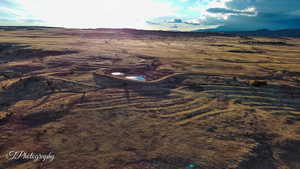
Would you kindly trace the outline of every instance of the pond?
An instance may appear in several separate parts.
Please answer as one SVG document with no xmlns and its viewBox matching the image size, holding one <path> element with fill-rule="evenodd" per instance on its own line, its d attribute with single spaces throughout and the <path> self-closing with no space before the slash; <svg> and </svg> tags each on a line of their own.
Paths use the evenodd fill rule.
<svg viewBox="0 0 300 169">
<path fill-rule="evenodd" d="M 127 76 L 126 77 L 124 73 L 120 72 L 114 72 L 110 74 L 116 76 L 125 76 L 125 77 L 127 79 L 139 81 L 146 81 L 146 79 L 142 76 Z"/>
<path fill-rule="evenodd" d="M 142 76 L 126 76 L 127 79 L 141 81 L 146 81 L 144 77 Z"/>
</svg>

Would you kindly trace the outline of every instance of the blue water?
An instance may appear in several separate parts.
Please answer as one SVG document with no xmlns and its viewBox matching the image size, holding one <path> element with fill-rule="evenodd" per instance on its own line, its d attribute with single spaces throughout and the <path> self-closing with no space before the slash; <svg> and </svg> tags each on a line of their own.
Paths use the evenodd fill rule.
<svg viewBox="0 0 300 169">
<path fill-rule="evenodd" d="M 126 78 L 128 79 L 140 81 L 146 81 L 146 79 L 142 76 L 127 76 Z"/>
<path fill-rule="evenodd" d="M 125 78 L 138 81 L 146 81 L 146 79 L 142 76 L 126 76 Z M 112 72 L 111 74 L 115 76 L 124 76 L 125 74 L 121 72 Z"/>
</svg>

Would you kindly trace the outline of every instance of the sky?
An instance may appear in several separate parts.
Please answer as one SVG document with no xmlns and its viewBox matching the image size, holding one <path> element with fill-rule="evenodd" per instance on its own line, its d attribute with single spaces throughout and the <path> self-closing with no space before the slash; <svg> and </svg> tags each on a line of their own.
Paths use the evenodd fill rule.
<svg viewBox="0 0 300 169">
<path fill-rule="evenodd" d="M 207 29 L 218 29 L 224 31 L 237 31 L 248 30 L 269 29 L 273 30 L 282 29 L 289 29 L 300 28 L 300 0 L 0 0 L 0 26 L 46 26 L 76 28 L 128 28 L 156 30 L 189 31 Z"/>
</svg>

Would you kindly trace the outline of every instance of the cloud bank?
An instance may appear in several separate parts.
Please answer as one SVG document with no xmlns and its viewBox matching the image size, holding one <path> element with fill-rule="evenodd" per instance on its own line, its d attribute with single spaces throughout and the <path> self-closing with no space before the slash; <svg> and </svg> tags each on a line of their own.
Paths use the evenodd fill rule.
<svg viewBox="0 0 300 169">
<path fill-rule="evenodd" d="M 187 17 L 177 18 L 177 20 L 181 19 L 181 23 L 177 23 L 173 22 L 177 27 L 179 29 L 195 30 L 196 29 L 219 28 L 215 30 L 224 31 L 256 30 L 261 29 L 289 29 L 300 28 L 300 0 L 285 0 L 287 1 L 279 0 L 211 0 L 197 0 L 194 5 L 190 7 L 187 11 L 187 13 L 194 12 L 198 12 L 198 17 L 191 18 Z M 154 23 L 163 25 L 166 27 L 172 27 L 171 22 L 164 20 L 166 21 L 154 22 Z"/>
<path fill-rule="evenodd" d="M 49 26 L 56 26 L 78 28 L 96 28 L 100 27 L 117 28 L 157 29 L 164 30 L 171 30 L 188 31 L 202 29 L 212 29 L 216 28 L 223 31 L 240 30 L 275 29 L 280 29 L 299 28 L 300 22 L 300 0 L 216 0 L 131 0 L 127 1 L 121 0 L 25 0 L 0 0 L 0 25 L 26 25 Z"/>
</svg>

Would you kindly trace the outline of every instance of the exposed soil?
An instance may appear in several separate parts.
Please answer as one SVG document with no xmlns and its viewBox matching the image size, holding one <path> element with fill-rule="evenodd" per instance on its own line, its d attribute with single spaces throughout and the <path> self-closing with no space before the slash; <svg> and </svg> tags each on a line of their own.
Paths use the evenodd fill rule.
<svg viewBox="0 0 300 169">
<path fill-rule="evenodd" d="M 11 169 L 23 168 L 56 169 L 61 168 L 84 169 L 300 169 L 300 85 L 299 47 L 289 44 L 299 44 L 299 38 L 282 39 L 257 37 L 248 37 L 245 43 L 246 37 L 218 34 L 147 31 L 100 29 L 95 30 L 37 29 L 17 31 L 10 27 L 8 31 L 0 31 L 0 80 L 0 168 Z M 30 160 L 9 160 L 5 157 L 9 152 L 18 150 L 46 154 L 50 152 L 56 155 L 53 162 L 34 162 Z M 144 76 L 146 81 L 129 80 L 122 76 L 112 76 L 112 72 L 121 72 L 128 76 Z"/>
</svg>

